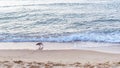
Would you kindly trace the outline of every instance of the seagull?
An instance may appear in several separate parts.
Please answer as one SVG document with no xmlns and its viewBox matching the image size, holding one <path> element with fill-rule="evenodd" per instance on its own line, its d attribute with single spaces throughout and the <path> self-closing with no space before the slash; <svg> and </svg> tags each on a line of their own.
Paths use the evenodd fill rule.
<svg viewBox="0 0 120 68">
<path fill-rule="evenodd" d="M 39 50 L 43 50 L 43 43 L 41 42 L 39 42 L 35 45 L 38 46 L 39 46 Z"/>
</svg>

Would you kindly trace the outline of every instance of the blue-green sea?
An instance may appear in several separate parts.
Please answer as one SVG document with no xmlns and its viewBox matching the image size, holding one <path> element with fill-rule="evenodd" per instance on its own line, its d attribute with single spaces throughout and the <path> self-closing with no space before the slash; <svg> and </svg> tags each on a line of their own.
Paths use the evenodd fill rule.
<svg viewBox="0 0 120 68">
<path fill-rule="evenodd" d="M 84 0 L 75 0 L 77 1 L 67 0 L 59 1 L 59 2 L 52 0 L 53 1 L 47 0 L 44 1 L 40 0 L 1 0 L 0 3 L 0 42 L 39 42 L 37 41 L 44 42 L 72 42 L 76 41 L 95 42 L 114 43 L 120 43 L 120 1 L 118 0 Z"/>
</svg>

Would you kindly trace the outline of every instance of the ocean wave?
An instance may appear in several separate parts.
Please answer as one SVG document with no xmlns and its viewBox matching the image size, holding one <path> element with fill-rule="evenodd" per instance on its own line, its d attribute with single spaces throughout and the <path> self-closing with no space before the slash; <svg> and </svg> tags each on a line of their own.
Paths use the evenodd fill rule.
<svg viewBox="0 0 120 68">
<path fill-rule="evenodd" d="M 7 8 L 10 7 L 15 7 L 26 6 L 24 7 L 29 6 L 73 6 L 86 5 L 90 5 L 99 4 L 97 3 L 50 3 L 48 4 L 27 4 L 15 5 L 2 6 L 0 6 L 1 7 Z"/>
<path fill-rule="evenodd" d="M 25 17 L 29 14 L 24 14 L 26 15 L 14 16 L 10 17 L 6 17 L 0 18 L 0 20 L 6 20 L 13 19 L 11 20 L 21 18 L 24 17 Z"/>
<path fill-rule="evenodd" d="M 1 5 L 0 18 L 0 42 L 35 42 L 39 41 L 44 42 L 64 42 L 83 41 L 99 42 L 114 43 L 120 43 L 120 15 L 119 17 L 120 13 L 119 10 L 120 6 L 116 6 L 119 4 L 117 3 L 58 3 L 42 4 L 36 3 L 34 4 L 27 4 L 13 5 L 5 7 L 6 6 L 2 7 Z"/>
<path fill-rule="evenodd" d="M 86 41 L 91 42 L 97 42 L 112 43 L 120 43 L 120 32 L 119 28 L 118 31 L 113 31 L 115 30 L 117 29 L 112 30 L 96 31 L 98 32 L 94 31 L 92 31 L 80 33 L 72 33 L 58 34 L 43 35 L 39 36 L 29 36 L 29 33 L 28 35 L 26 34 L 27 35 L 23 34 L 25 35 L 15 34 L 10 34 L 12 35 L 8 34 L 1 34 L 0 35 L 2 35 L 0 38 L 2 43 L 3 42 L 41 42 L 39 41 L 44 42 L 68 42 L 81 41 L 88 42 Z"/>
</svg>

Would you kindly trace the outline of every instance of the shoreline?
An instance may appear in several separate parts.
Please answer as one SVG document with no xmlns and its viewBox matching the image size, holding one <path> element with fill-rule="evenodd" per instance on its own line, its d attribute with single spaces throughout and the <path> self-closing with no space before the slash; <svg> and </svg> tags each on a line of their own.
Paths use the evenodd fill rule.
<svg viewBox="0 0 120 68">
<path fill-rule="evenodd" d="M 116 68 L 120 67 L 120 53 L 116 53 L 119 52 L 120 52 L 120 46 L 118 45 L 112 46 L 96 47 L 83 47 L 79 48 L 78 46 L 73 46 L 73 43 L 44 43 L 44 49 L 39 51 L 37 46 L 35 46 L 36 42 L 34 43 L 30 43 L 26 42 L 28 43 L 1 43 L 0 46 L 0 67 L 3 68 L 52 68 L 52 67 L 56 68 L 60 67 L 61 68 L 71 68 L 69 67 L 76 68 L 76 67 L 83 68 L 112 68 L 110 67 Z M 79 45 L 97 45 L 94 43 L 85 43 L 79 42 Z M 2 47 L 5 48 L 7 49 L 2 49 Z M 105 45 L 107 45 L 106 43 Z"/>
<path fill-rule="evenodd" d="M 107 53 L 120 54 L 120 44 L 116 44 L 106 43 L 101 43 L 87 42 L 78 42 L 64 43 L 59 43 L 47 42 L 43 42 L 44 46 L 44 49 L 42 50 L 86 50 L 100 52 Z M 35 45 L 37 44 L 36 43 L 38 42 L 0 42 L 0 50 L 36 50 L 40 47 Z"/>
</svg>

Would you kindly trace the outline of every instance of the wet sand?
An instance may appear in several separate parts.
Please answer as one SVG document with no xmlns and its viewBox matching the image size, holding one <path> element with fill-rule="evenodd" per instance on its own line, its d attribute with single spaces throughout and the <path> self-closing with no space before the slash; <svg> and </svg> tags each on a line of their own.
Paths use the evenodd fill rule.
<svg viewBox="0 0 120 68">
<path fill-rule="evenodd" d="M 61 43 L 53 43 L 55 44 L 44 43 L 44 50 L 39 50 L 37 49 L 38 47 L 34 45 L 36 43 L 9 43 L 7 44 L 2 43 L 1 45 L 0 43 L 0 48 L 4 44 L 3 48 L 4 48 L 5 48 L 5 45 L 6 45 L 6 49 L 4 49 L 1 48 L 0 50 L 0 67 L 3 68 L 36 68 L 69 68 L 119 68 L 120 64 L 120 57 L 119 48 L 120 48 L 117 44 L 117 46 L 113 46 L 107 47 L 106 46 L 102 47 L 84 47 L 85 48 L 81 47 L 79 50 L 77 47 L 73 47 L 72 43 L 67 44 Z M 18 48 L 14 49 L 9 49 L 11 48 L 12 45 L 18 47 L 15 45 L 19 45 Z M 26 45 L 26 47 L 31 47 L 29 48 L 24 48 L 22 45 Z M 19 47 L 23 47 L 23 49 Z M 7 47 L 8 45 L 10 48 Z M 12 47 L 12 48 L 16 48 L 14 47 Z M 33 46 L 33 50 L 32 48 Z M 7 67 L 8 66 L 10 67 Z"/>
</svg>

